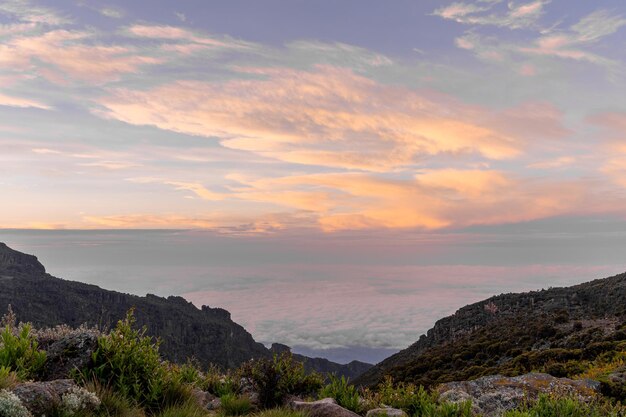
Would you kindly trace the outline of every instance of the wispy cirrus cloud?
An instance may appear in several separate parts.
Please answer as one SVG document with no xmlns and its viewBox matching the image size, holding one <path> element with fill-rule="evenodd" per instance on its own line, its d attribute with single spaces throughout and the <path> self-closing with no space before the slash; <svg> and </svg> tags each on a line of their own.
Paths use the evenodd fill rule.
<svg viewBox="0 0 626 417">
<path fill-rule="evenodd" d="M 144 65 L 156 64 L 160 61 L 156 58 L 139 55 L 133 47 L 88 44 L 96 38 L 92 32 L 60 29 L 54 29 L 38 35 L 26 36 L 15 36 L 0 44 L 0 64 L 8 67 L 13 71 L 27 71 L 42 77 L 54 83 L 64 84 L 76 81 L 88 82 L 97 84 L 118 79 L 122 74 L 137 72 Z"/>
<path fill-rule="evenodd" d="M 0 106 L 6 106 L 24 108 L 34 108 L 48 110 L 51 108 L 49 106 L 36 100 L 32 100 L 24 98 L 7 95 L 0 92 Z"/>
<path fill-rule="evenodd" d="M 503 1 L 486 1 L 476 3 L 456 2 L 449 5 L 436 9 L 433 14 L 442 18 L 455 21 L 459 23 L 471 25 L 490 25 L 500 27 L 505 27 L 511 29 L 519 29 L 537 26 L 537 20 L 543 15 L 545 6 L 550 3 L 550 0 L 537 0 L 529 2 L 521 3 L 508 2 L 506 10 L 502 11 L 494 11 Z"/>
<path fill-rule="evenodd" d="M 524 53 L 551 56 L 568 59 L 590 62 L 603 65 L 617 65 L 612 60 L 584 48 L 597 42 L 603 38 L 616 32 L 626 24 L 626 19 L 607 10 L 597 10 L 584 17 L 566 31 L 556 31 L 540 37 L 536 40 L 534 46 L 518 48 L 520 52 Z"/>
<path fill-rule="evenodd" d="M 537 34 L 529 40 L 502 40 L 499 36 L 481 34 L 478 30 L 471 30 L 454 40 L 458 48 L 472 51 L 479 57 L 485 60 L 508 66 L 521 58 L 545 57 L 586 62 L 602 66 L 614 73 L 623 65 L 617 60 L 606 56 L 606 52 L 596 52 L 595 45 L 603 39 L 615 33 L 626 24 L 625 18 L 608 10 L 601 9 L 588 14 L 566 29 L 561 29 L 554 26 L 547 29 L 534 28 Z M 523 63 L 519 70 L 522 75 L 532 76 L 536 74 L 537 67 L 529 63 Z"/>
<path fill-rule="evenodd" d="M 0 5 L 0 13 L 14 17 L 20 21 L 24 22 L 54 26 L 70 23 L 71 19 L 54 9 L 37 5 L 28 0 L 5 0 Z"/>
</svg>

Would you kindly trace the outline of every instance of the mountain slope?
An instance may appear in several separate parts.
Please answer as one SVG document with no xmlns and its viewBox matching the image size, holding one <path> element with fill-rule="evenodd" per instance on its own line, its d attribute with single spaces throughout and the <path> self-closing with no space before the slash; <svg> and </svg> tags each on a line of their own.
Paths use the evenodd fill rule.
<svg viewBox="0 0 626 417">
<path fill-rule="evenodd" d="M 130 308 L 135 307 L 137 321 L 140 326 L 147 326 L 148 334 L 160 337 L 162 341 L 161 350 L 166 358 L 178 362 L 194 357 L 204 364 L 214 363 L 225 368 L 234 367 L 253 357 L 269 357 L 270 353 L 262 344 L 255 342 L 250 334 L 242 327 L 231 320 L 230 315 L 226 310 L 204 306 L 200 310 L 180 297 L 163 298 L 151 295 L 140 297 L 102 289 L 93 285 L 63 280 L 49 275 L 36 257 L 19 253 L 0 243 L 0 310 L 5 311 L 10 303 L 20 320 L 32 322 L 35 326 L 53 326 L 59 324 L 77 326 L 83 323 L 111 328 Z"/>
<path fill-rule="evenodd" d="M 244 328 L 231 320 L 230 313 L 224 309 L 205 306 L 199 309 L 181 297 L 172 296 L 167 298 L 150 295 L 142 297 L 106 290 L 96 286 L 57 278 L 47 274 L 43 265 L 33 256 L 16 251 L 0 242 L 0 312 L 4 312 L 11 305 L 19 320 L 32 323 L 39 327 L 48 327 L 63 324 L 78 326 L 85 323 L 111 329 L 133 306 L 138 325 L 147 327 L 147 333 L 162 340 L 161 351 L 166 359 L 176 362 L 183 362 L 190 358 L 195 358 L 203 365 L 213 363 L 225 368 L 233 368 L 252 358 L 270 358 L 273 353 L 262 344 L 256 342 Z M 370 364 L 342 365 L 325 360 L 312 359 L 302 356 L 299 360 L 306 360 L 307 368 L 323 372 L 332 372 L 352 377 L 369 368 Z"/>
<path fill-rule="evenodd" d="M 499 373 L 514 375 L 536 369 L 541 369 L 562 376 L 574 375 L 582 370 L 577 368 L 605 352 L 622 348 L 626 335 L 624 320 L 626 316 L 626 273 L 566 288 L 557 288 L 518 294 L 504 294 L 461 308 L 453 315 L 442 319 L 413 345 L 379 363 L 355 380 L 355 384 L 374 385 L 380 382 L 386 374 L 397 380 L 413 382 L 429 386 L 443 382 L 475 378 L 484 375 Z"/>
<path fill-rule="evenodd" d="M 293 358 L 304 363 L 306 371 L 314 371 L 326 373 L 333 373 L 339 376 L 344 376 L 352 380 L 371 368 L 373 365 L 355 360 L 347 364 L 339 364 L 324 358 L 310 358 L 303 355 L 292 353 Z M 291 348 L 285 345 L 277 343 L 273 343 L 270 349 L 271 353 L 280 354 L 284 352 L 291 352 Z"/>
</svg>

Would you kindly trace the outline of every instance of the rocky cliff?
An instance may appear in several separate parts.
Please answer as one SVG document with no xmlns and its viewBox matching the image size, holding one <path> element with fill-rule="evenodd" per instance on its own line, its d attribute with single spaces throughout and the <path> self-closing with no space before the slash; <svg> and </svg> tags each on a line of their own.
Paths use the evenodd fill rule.
<svg viewBox="0 0 626 417">
<path fill-rule="evenodd" d="M 626 273 L 608 278 L 600 279 L 570 287 L 559 288 L 516 294 L 503 294 L 461 308 L 455 314 L 437 321 L 434 327 L 408 348 L 386 359 L 361 375 L 354 383 L 364 385 L 374 385 L 382 380 L 384 375 L 390 375 L 396 379 L 429 384 L 469 378 L 501 372 L 513 374 L 522 370 L 521 360 L 534 356 L 553 354 L 555 349 L 570 350 L 582 348 L 585 343 L 598 343 L 607 339 L 616 339 L 615 332 L 619 331 L 626 315 Z M 464 370 L 465 374 L 460 375 L 451 371 L 458 368 Z M 431 374 L 432 378 L 424 378 L 424 374 Z M 445 374 L 444 369 L 450 369 L 450 374 Z M 469 368 L 476 365 L 473 374 Z M 575 356 L 575 352 L 568 353 Z"/>
<path fill-rule="evenodd" d="M 230 315 L 226 310 L 204 306 L 200 309 L 180 297 L 163 298 L 152 295 L 142 297 L 105 290 L 93 285 L 63 280 L 49 275 L 36 257 L 19 253 L 0 243 L 0 310 L 5 311 L 10 303 L 19 320 L 31 322 L 39 327 L 67 324 L 71 326 L 78 326 L 83 323 L 110 329 L 131 307 L 135 308 L 138 325 L 147 326 L 148 333 L 162 339 L 161 351 L 167 359 L 178 362 L 194 357 L 204 364 L 214 363 L 225 368 L 234 367 L 253 357 L 268 357 L 271 353 L 261 344 L 256 342 L 244 328 L 231 320 Z"/>
<path fill-rule="evenodd" d="M 47 274 L 43 265 L 34 256 L 15 251 L 0 242 L 0 312 L 4 312 L 11 305 L 19 320 L 32 323 L 38 327 L 49 327 L 64 323 L 74 327 L 84 323 L 110 329 L 124 316 L 129 309 L 134 307 L 138 325 L 147 327 L 147 333 L 162 339 L 161 351 L 165 358 L 174 362 L 183 362 L 190 358 L 194 358 L 204 365 L 213 363 L 225 368 L 233 368 L 252 358 L 271 357 L 273 353 L 263 345 L 256 342 L 244 328 L 231 320 L 230 313 L 223 309 L 204 306 L 199 309 L 183 298 L 174 296 L 164 298 L 149 294 L 142 297 L 111 291 L 92 285 L 60 279 Z M 322 359 L 311 359 L 301 356 L 309 369 L 354 377 L 372 365 L 362 363 L 342 365 Z"/>
</svg>

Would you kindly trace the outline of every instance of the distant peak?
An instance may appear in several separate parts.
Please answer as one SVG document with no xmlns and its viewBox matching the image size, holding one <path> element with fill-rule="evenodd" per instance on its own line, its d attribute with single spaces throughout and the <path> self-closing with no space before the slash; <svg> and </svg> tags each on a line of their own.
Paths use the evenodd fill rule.
<svg viewBox="0 0 626 417">
<path fill-rule="evenodd" d="M 274 352 L 272 353 L 280 354 L 284 352 L 291 352 L 291 348 L 288 346 L 283 344 L 277 343 L 273 343 L 271 346 L 270 351 Z"/>
<path fill-rule="evenodd" d="M 45 267 L 38 261 L 37 257 L 14 250 L 9 247 L 4 243 L 0 242 L 0 270 L 13 271 L 27 271 L 31 272 L 33 271 L 45 273 Z"/>
</svg>

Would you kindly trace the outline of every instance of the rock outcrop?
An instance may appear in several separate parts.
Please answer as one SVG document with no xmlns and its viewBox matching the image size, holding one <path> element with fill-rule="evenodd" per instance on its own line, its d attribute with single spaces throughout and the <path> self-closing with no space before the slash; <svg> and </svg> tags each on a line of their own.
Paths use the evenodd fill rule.
<svg viewBox="0 0 626 417">
<path fill-rule="evenodd" d="M 400 409 L 388 407 L 384 408 L 377 408 L 369 410 L 366 414 L 366 417 L 408 417 L 407 413 Z"/>
<path fill-rule="evenodd" d="M 531 373 L 515 377 L 506 377 L 498 375 L 487 376 L 474 380 L 442 384 L 438 389 L 441 399 L 453 402 L 464 402 L 468 400 L 472 402 L 475 413 L 487 417 L 495 417 L 500 416 L 506 411 L 512 410 L 520 406 L 525 402 L 537 400 L 540 394 L 573 397 L 583 401 L 590 401 L 599 394 L 600 383 L 589 380 L 573 380 L 565 378 L 556 378 L 550 375 L 541 373 Z"/>
<path fill-rule="evenodd" d="M 326 398 L 324 399 L 312 402 L 294 401 L 290 403 L 290 408 L 297 411 L 303 411 L 310 417 L 359 417 L 359 415 L 340 406 L 337 403 L 333 398 Z"/>
<path fill-rule="evenodd" d="M 90 333 L 78 333 L 80 334 L 70 335 L 54 342 L 45 348 L 46 354 L 46 361 L 43 373 L 43 379 L 49 381 L 59 379 L 66 378 L 75 370 L 81 370 L 89 365 L 92 360 L 92 354 L 97 348 L 97 336 Z"/>
<path fill-rule="evenodd" d="M 51 415 L 53 411 L 61 406 L 63 395 L 69 393 L 74 389 L 78 388 L 73 380 L 65 379 L 46 382 L 28 382 L 20 384 L 13 388 L 12 391 L 20 399 L 22 403 L 35 417 Z"/>
</svg>

